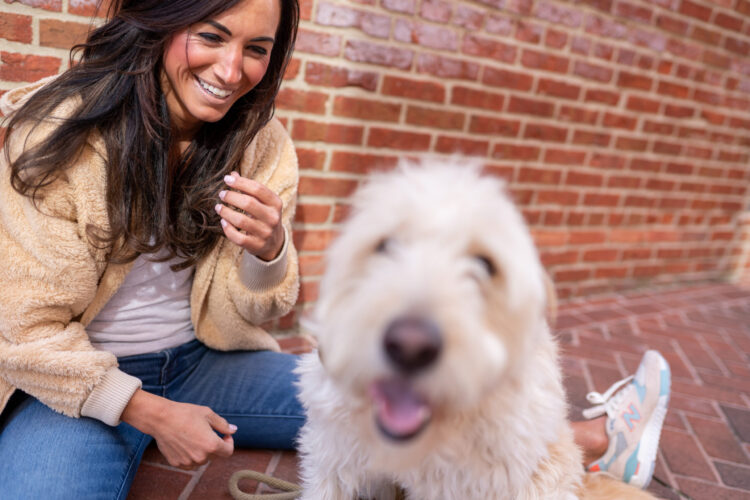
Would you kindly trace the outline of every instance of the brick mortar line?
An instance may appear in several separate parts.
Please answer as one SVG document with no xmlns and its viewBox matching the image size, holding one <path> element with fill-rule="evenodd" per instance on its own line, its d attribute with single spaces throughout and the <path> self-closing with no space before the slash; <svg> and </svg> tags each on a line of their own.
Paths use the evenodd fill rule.
<svg viewBox="0 0 750 500">
<path fill-rule="evenodd" d="M 202 479 L 203 475 L 209 466 L 211 462 L 210 461 L 205 464 L 197 469 L 190 480 L 185 486 L 185 487 L 178 497 L 178 500 L 187 500 L 201 479 Z"/>
</svg>

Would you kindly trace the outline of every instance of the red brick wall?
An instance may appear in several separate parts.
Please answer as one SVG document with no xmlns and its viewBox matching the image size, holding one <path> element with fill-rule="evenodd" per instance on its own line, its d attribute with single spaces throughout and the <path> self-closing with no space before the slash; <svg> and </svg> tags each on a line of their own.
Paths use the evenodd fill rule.
<svg viewBox="0 0 750 500">
<path fill-rule="evenodd" d="M 295 240 L 301 251 L 303 282 L 300 307 L 315 300 L 323 253 L 346 210 L 346 198 L 369 169 L 391 165 L 400 156 L 462 152 L 484 158 L 488 169 L 508 179 L 513 193 L 526 216 L 561 295 L 567 297 L 647 285 L 717 279 L 748 274 L 746 212 L 749 206 L 750 106 L 750 0 L 474 0 L 301 0 L 303 18 L 296 52 L 277 106 L 297 145 L 301 163 L 301 187 Z M 0 0 L 0 91 L 66 68 L 66 47 L 82 36 L 93 8 L 93 0 Z M 293 323 L 294 314 L 282 322 L 282 328 Z"/>
</svg>

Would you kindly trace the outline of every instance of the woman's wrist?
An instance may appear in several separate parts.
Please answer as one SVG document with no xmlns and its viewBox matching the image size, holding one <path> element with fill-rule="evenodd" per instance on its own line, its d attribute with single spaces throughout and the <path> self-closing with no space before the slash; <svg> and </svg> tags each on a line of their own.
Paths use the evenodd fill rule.
<svg viewBox="0 0 750 500">
<path fill-rule="evenodd" d="M 163 417 L 163 405 L 167 400 L 158 396 L 149 393 L 139 388 L 130 400 L 122 413 L 121 420 L 141 431 L 153 436 L 155 431 Z"/>
</svg>

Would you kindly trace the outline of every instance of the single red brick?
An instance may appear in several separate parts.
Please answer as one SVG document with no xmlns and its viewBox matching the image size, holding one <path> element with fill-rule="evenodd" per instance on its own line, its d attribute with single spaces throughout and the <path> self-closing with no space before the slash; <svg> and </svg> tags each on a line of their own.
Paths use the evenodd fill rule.
<svg viewBox="0 0 750 500">
<path fill-rule="evenodd" d="M 59 72 L 62 61 L 56 57 L 42 56 L 13 53 L 2 51 L 0 53 L 0 80 L 16 82 L 34 82 L 44 77 L 53 75 Z"/>
<path fill-rule="evenodd" d="M 453 104 L 479 108 L 491 111 L 501 111 L 504 101 L 504 95 L 496 93 L 464 87 L 457 85 L 452 89 L 451 102 Z"/>
<path fill-rule="evenodd" d="M 528 22 L 526 21 L 520 20 L 516 22 L 516 27 L 515 38 L 520 41 L 532 44 L 539 44 L 543 33 L 544 29 L 541 25 Z"/>
<path fill-rule="evenodd" d="M 396 166 L 399 157 L 372 154 L 336 151 L 333 154 L 330 167 L 331 171 L 342 172 L 346 172 L 358 174 L 367 174 L 373 171 L 377 171 L 388 170 Z"/>
<path fill-rule="evenodd" d="M 426 19 L 442 23 L 448 23 L 452 17 L 453 11 L 453 7 L 452 3 L 444 0 L 425 0 L 421 7 L 420 15 Z"/>
<path fill-rule="evenodd" d="M 336 233 L 330 230 L 297 229 L 293 233 L 293 239 L 295 246 L 298 250 L 311 251 L 322 251 L 328 248 L 329 245 L 335 237 Z"/>
<path fill-rule="evenodd" d="M 402 106 L 398 103 L 383 102 L 379 100 L 366 99 L 344 96 L 337 96 L 334 101 L 333 115 L 368 120 L 374 120 L 395 122 L 399 121 Z"/>
<path fill-rule="evenodd" d="M 540 78 L 537 93 L 549 95 L 555 97 L 577 100 L 581 91 L 581 87 L 578 85 L 573 85 L 562 81 L 554 80 L 547 78 Z"/>
<path fill-rule="evenodd" d="M 523 183 L 543 184 L 558 185 L 562 178 L 562 171 L 545 168 L 536 168 L 523 165 L 519 167 L 517 181 Z"/>
<path fill-rule="evenodd" d="M 404 78 L 392 76 L 385 76 L 381 92 L 386 95 L 418 99 L 436 102 L 444 102 L 446 94 L 445 86 L 439 83 L 428 81 L 420 81 Z"/>
<path fill-rule="evenodd" d="M 105 17 L 109 7 L 109 1 L 107 0 L 102 1 L 96 0 L 70 0 L 68 10 L 69 13 L 87 17 Z"/>
<path fill-rule="evenodd" d="M 537 192 L 536 202 L 540 204 L 547 204 L 571 206 L 578 204 L 579 198 L 579 193 L 575 191 L 558 190 L 541 190 Z"/>
<path fill-rule="evenodd" d="M 564 165 L 583 165 L 586 154 L 586 151 L 572 150 L 568 150 L 553 148 L 547 148 L 544 153 L 544 157 L 543 159 L 544 163 L 548 163 Z"/>
<path fill-rule="evenodd" d="M 567 43 L 568 36 L 565 32 L 553 29 L 554 28 L 548 28 L 546 32 L 545 41 L 545 46 L 556 49 L 561 49 L 565 47 Z"/>
<path fill-rule="evenodd" d="M 320 171 L 324 169 L 326 158 L 326 152 L 307 148 L 297 147 L 296 150 L 300 170 L 301 169 L 318 170 Z"/>
<path fill-rule="evenodd" d="M 608 83 L 612 78 L 613 74 L 613 70 L 609 68 L 581 61 L 576 61 L 574 65 L 574 74 L 575 74 L 584 78 L 598 81 L 604 83 Z"/>
<path fill-rule="evenodd" d="M 629 151 L 637 151 L 642 152 L 646 150 L 649 141 L 631 137 L 625 137 L 621 136 L 616 139 L 615 146 L 618 149 Z"/>
<path fill-rule="evenodd" d="M 577 270 L 572 270 L 558 271 L 554 272 L 554 282 L 579 282 L 588 279 L 592 272 L 588 269 L 579 269 Z"/>
<path fill-rule="evenodd" d="M 491 67 L 485 67 L 482 83 L 494 86 L 524 91 L 531 90 L 533 83 L 533 76 L 522 72 L 516 72 L 503 69 L 499 69 Z"/>
<path fill-rule="evenodd" d="M 653 151 L 662 154 L 675 155 L 679 155 L 681 151 L 682 146 L 681 144 L 669 143 L 661 140 L 657 140 L 654 142 Z"/>
<path fill-rule="evenodd" d="M 486 156 L 489 150 L 489 141 L 484 141 L 457 137 L 439 136 L 436 143 L 435 149 L 437 152 L 449 154 L 459 153 L 464 155 L 477 156 Z"/>
<path fill-rule="evenodd" d="M 562 121 L 569 121 L 579 123 L 583 123 L 591 125 L 595 125 L 598 121 L 599 113 L 597 110 L 589 108 L 583 108 L 566 105 L 561 105 L 558 115 L 558 119 Z"/>
<path fill-rule="evenodd" d="M 538 159 L 541 149 L 535 146 L 531 146 L 507 143 L 499 143 L 495 145 L 491 156 L 496 159 L 534 161 Z"/>
<path fill-rule="evenodd" d="M 744 20 L 742 18 L 733 16 L 723 12 L 718 12 L 714 19 L 714 24 L 724 28 L 739 32 L 741 32 Z"/>
<path fill-rule="evenodd" d="M 429 150 L 431 138 L 429 134 L 416 133 L 398 130 L 379 128 L 371 128 L 367 143 L 368 146 L 375 147 L 389 148 L 401 150 L 414 151 L 425 151 Z"/>
<path fill-rule="evenodd" d="M 661 104 L 660 101 L 645 98 L 631 95 L 628 99 L 626 103 L 626 108 L 631 111 L 647 113 L 658 113 Z"/>
<path fill-rule="evenodd" d="M 462 48 L 462 52 L 468 54 L 492 59 L 497 61 L 504 62 L 511 64 L 515 61 L 517 50 L 515 46 L 506 44 L 492 39 L 481 37 L 471 34 L 467 34 L 464 38 Z"/>
<path fill-rule="evenodd" d="M 459 4 L 453 18 L 453 24 L 468 30 L 477 30 L 481 28 L 485 20 L 484 12 L 461 4 Z"/>
<path fill-rule="evenodd" d="M 516 137 L 520 129 L 520 122 L 515 120 L 510 120 L 476 115 L 471 117 L 469 128 L 470 132 L 474 133 L 483 134 L 500 135 L 508 137 Z"/>
<path fill-rule="evenodd" d="M 587 145 L 592 145 L 602 147 L 606 147 L 608 146 L 612 136 L 608 133 L 594 132 L 586 130 L 575 130 L 572 141 L 574 144 Z"/>
<path fill-rule="evenodd" d="M 285 70 L 284 77 L 283 75 L 284 80 L 293 80 L 299 73 L 301 65 L 301 61 L 297 58 L 292 58 L 288 64 Z"/>
<path fill-rule="evenodd" d="M 350 196 L 357 187 L 358 182 L 354 180 L 325 177 L 314 177 L 302 175 L 299 180 L 299 190 L 300 194 L 315 196 L 346 197 Z"/>
<path fill-rule="evenodd" d="M 414 56 L 414 53 L 410 50 L 400 48 L 387 45 L 377 44 L 361 40 L 348 40 L 346 46 L 344 54 L 347 59 L 354 62 L 360 62 L 398 68 L 405 70 L 411 68 Z"/>
<path fill-rule="evenodd" d="M 548 53 L 535 51 L 528 49 L 524 49 L 522 53 L 521 60 L 522 65 L 526 67 L 561 73 L 566 73 L 569 65 L 569 59 L 565 57 L 556 56 Z"/>
<path fill-rule="evenodd" d="M 313 141 L 333 143 L 358 145 L 362 144 L 364 132 L 364 128 L 360 126 L 354 126 L 331 123 L 316 122 L 303 119 L 295 119 L 293 123 L 292 134 L 293 139 L 301 141 Z"/>
<path fill-rule="evenodd" d="M 396 22 L 393 35 L 395 40 L 407 43 L 415 43 L 421 46 L 438 50 L 457 51 L 459 44 L 459 38 L 457 32 L 453 29 L 438 25 L 403 19 L 398 19 Z"/>
<path fill-rule="evenodd" d="M 319 281 L 310 281 L 304 280 L 300 282 L 300 286 L 298 300 L 298 304 L 308 304 L 316 301 L 319 295 Z M 295 243 L 296 247 L 301 250 L 309 250 L 309 248 Z M 217 489 L 213 489 L 212 491 L 217 491 Z"/>
<path fill-rule="evenodd" d="M 295 50 L 300 52 L 324 55 L 329 56 L 339 56 L 341 49 L 341 37 L 324 33 L 312 31 L 304 28 L 300 28 L 298 34 L 295 45 Z"/>
<path fill-rule="evenodd" d="M 14 0 L 20 3 L 32 7 L 39 8 L 51 11 L 55 11 L 60 12 L 62 5 L 62 0 Z M 11 0 L 4 0 L 8 3 L 11 3 Z M 75 3 L 77 0 L 71 0 L 71 3 Z"/>
<path fill-rule="evenodd" d="M 478 76 L 480 67 L 476 63 L 465 60 L 450 58 L 433 54 L 423 53 L 418 56 L 417 66 L 420 73 L 427 73 L 439 77 L 472 80 L 476 80 Z"/>
<path fill-rule="evenodd" d="M 536 139 L 549 142 L 565 142 L 567 137 L 567 128 L 561 127 L 557 127 L 549 125 L 536 123 L 528 123 L 525 128 L 523 137 L 527 139 Z"/>
<path fill-rule="evenodd" d="M 712 45 L 718 45 L 722 38 L 722 34 L 716 31 L 709 30 L 699 25 L 694 25 L 690 34 L 690 37 L 698 41 L 706 43 Z"/>
<path fill-rule="evenodd" d="M 665 123 L 657 122 L 650 120 L 645 120 L 643 127 L 643 131 L 649 133 L 661 134 L 666 135 L 672 135 L 675 129 L 674 125 L 670 123 Z"/>
<path fill-rule="evenodd" d="M 657 16 L 657 21 L 656 25 L 661 29 L 665 31 L 673 33 L 679 35 L 686 35 L 689 27 L 688 23 L 678 18 L 677 18 L 661 14 Z"/>
<path fill-rule="evenodd" d="M 416 12 L 416 0 L 381 0 L 381 5 L 386 9 L 394 11 L 403 13 L 412 14 Z"/>
<path fill-rule="evenodd" d="M 603 121 L 603 125 L 607 127 L 621 128 L 629 130 L 635 130 L 637 119 L 626 116 L 617 114 L 611 112 L 607 112 L 604 116 Z"/>
<path fill-rule="evenodd" d="M 360 87 L 366 90 L 375 91 L 380 77 L 378 73 L 353 69 L 344 67 L 337 67 L 326 64 L 312 61 L 305 64 L 305 81 L 313 85 L 318 85 L 332 87 L 344 87 L 349 86 Z"/>
<path fill-rule="evenodd" d="M 693 2 L 690 0 L 682 0 L 680 4 L 679 12 L 685 15 L 707 22 L 710 18 L 712 13 L 712 9 L 703 5 Z"/>
<path fill-rule="evenodd" d="M 291 110 L 319 114 L 324 114 L 326 110 L 326 104 L 328 100 L 328 94 L 324 93 L 293 89 L 286 87 L 281 89 L 276 99 L 276 103 L 279 109 Z"/>
<path fill-rule="evenodd" d="M 694 108 L 687 106 L 681 106 L 669 104 L 666 104 L 664 111 L 664 114 L 667 116 L 677 118 L 685 118 L 692 117 L 695 113 L 696 110 Z"/>
<path fill-rule="evenodd" d="M 593 187 L 599 187 L 603 186 L 604 180 L 604 176 L 600 174 L 591 173 L 583 171 L 573 170 L 572 169 L 567 171 L 565 181 L 566 185 L 584 186 Z"/>
<path fill-rule="evenodd" d="M 406 119 L 406 123 L 416 125 L 427 126 L 444 129 L 451 129 L 462 130 L 466 119 L 466 115 L 460 112 L 446 111 L 430 108 L 426 108 L 419 106 L 409 106 L 407 110 Z"/>
<path fill-rule="evenodd" d="M 516 113 L 527 114 L 546 117 L 553 117 L 554 104 L 549 102 L 541 101 L 513 96 L 509 102 L 508 111 L 512 113 Z"/>
<path fill-rule="evenodd" d="M 624 71 L 620 71 L 617 83 L 620 87 L 633 88 L 643 90 L 650 90 L 653 84 L 653 79 L 642 74 L 629 73 Z"/>
<path fill-rule="evenodd" d="M 331 210 L 331 206 L 327 204 L 318 204 L 298 203 L 295 213 L 295 222 L 309 224 L 321 224 L 328 221 Z"/>
<path fill-rule="evenodd" d="M 32 18 L 31 16 L 8 13 L 0 13 L 0 37 L 10 41 L 25 43 L 30 44 L 32 40 L 32 29 L 31 24 Z"/>
<path fill-rule="evenodd" d="M 662 80 L 658 82 L 657 91 L 660 94 L 667 95 L 683 99 L 687 98 L 689 93 L 689 89 L 687 86 Z"/>
<path fill-rule="evenodd" d="M 620 97 L 619 93 L 602 89 L 588 89 L 585 94 L 584 100 L 586 101 L 597 102 L 607 104 L 612 106 L 616 106 L 618 104 Z"/>
</svg>

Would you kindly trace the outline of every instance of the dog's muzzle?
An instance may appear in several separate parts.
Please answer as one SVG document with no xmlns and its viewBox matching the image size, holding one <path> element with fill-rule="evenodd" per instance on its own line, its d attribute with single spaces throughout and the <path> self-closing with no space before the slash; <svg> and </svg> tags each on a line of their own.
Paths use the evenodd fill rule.
<svg viewBox="0 0 750 500">
<path fill-rule="evenodd" d="M 443 344 L 441 331 L 437 325 L 431 321 L 417 316 L 407 316 L 395 320 L 387 326 L 383 339 L 383 350 L 396 373 L 392 376 L 382 378 L 374 382 L 370 387 L 370 394 L 375 404 L 375 419 L 380 432 L 391 439 L 405 441 L 417 436 L 428 424 L 433 413 L 429 401 L 414 388 L 412 376 L 432 366 L 440 356 Z"/>
</svg>

